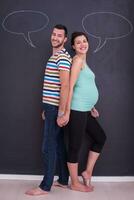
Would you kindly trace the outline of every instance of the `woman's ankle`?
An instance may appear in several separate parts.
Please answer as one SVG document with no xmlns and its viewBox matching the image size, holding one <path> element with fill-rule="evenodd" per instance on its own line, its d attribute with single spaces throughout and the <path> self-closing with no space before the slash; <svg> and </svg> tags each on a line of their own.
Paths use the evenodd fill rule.
<svg viewBox="0 0 134 200">
<path fill-rule="evenodd" d="M 82 172 L 82 176 L 84 176 L 86 178 L 90 178 L 91 176 L 91 171 L 87 170 L 86 170 Z"/>
</svg>

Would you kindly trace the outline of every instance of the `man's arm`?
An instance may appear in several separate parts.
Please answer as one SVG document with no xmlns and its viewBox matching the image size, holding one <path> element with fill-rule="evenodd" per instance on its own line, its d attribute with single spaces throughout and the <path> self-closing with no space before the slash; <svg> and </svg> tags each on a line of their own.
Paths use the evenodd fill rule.
<svg viewBox="0 0 134 200">
<path fill-rule="evenodd" d="M 67 101 L 69 90 L 69 75 L 70 75 L 69 71 L 65 70 L 60 70 L 60 80 L 61 84 L 60 95 L 59 108 L 58 112 L 58 116 L 60 116 L 64 115 L 66 107 Z"/>
</svg>

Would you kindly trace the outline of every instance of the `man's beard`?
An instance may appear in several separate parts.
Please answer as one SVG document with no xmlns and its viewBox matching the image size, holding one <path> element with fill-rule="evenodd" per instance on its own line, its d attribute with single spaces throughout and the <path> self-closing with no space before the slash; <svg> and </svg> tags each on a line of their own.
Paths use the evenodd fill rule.
<svg viewBox="0 0 134 200">
<path fill-rule="evenodd" d="M 63 46 L 64 42 L 62 42 L 58 44 L 54 46 L 54 45 L 51 46 L 54 48 L 58 48 L 62 46 Z"/>
</svg>

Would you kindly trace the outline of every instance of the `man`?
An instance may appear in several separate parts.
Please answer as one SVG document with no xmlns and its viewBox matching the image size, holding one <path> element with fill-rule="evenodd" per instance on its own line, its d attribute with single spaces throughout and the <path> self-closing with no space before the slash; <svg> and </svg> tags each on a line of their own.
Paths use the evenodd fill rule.
<svg viewBox="0 0 134 200">
<path fill-rule="evenodd" d="M 53 182 L 54 175 L 55 171 L 56 158 L 57 158 L 59 167 L 59 178 L 56 185 L 63 187 L 67 186 L 68 182 L 68 171 L 66 161 L 66 156 L 64 143 L 64 139 L 63 130 L 59 127 L 57 123 L 64 114 L 69 90 L 69 78 L 71 62 L 71 58 L 67 51 L 65 50 L 64 45 L 67 40 L 67 30 L 65 26 L 61 25 L 56 25 L 53 30 L 51 36 L 52 51 L 52 55 L 49 59 L 46 66 L 44 78 L 43 91 L 43 109 L 45 117 L 44 124 L 44 136 L 42 148 L 43 152 L 44 160 L 44 176 L 42 181 L 38 188 L 32 189 L 26 192 L 26 194 L 31 195 L 43 195 L 48 193 L 51 189 Z"/>
</svg>

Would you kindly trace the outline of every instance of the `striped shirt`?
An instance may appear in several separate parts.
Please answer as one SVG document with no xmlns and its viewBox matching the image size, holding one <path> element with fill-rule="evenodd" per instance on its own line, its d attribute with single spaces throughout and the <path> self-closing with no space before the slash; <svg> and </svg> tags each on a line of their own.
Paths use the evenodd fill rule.
<svg viewBox="0 0 134 200">
<path fill-rule="evenodd" d="M 44 76 L 43 89 L 43 93 L 42 102 L 45 103 L 57 106 L 59 105 L 60 95 L 60 90 L 61 86 L 60 79 L 60 70 L 63 70 L 70 71 L 71 63 L 71 58 L 68 52 L 64 49 L 62 49 L 50 57 L 47 63 Z"/>
</svg>

